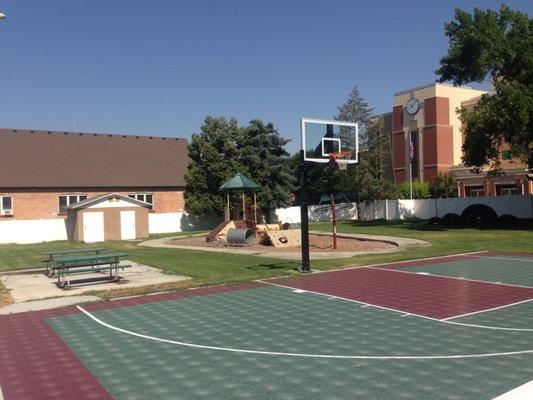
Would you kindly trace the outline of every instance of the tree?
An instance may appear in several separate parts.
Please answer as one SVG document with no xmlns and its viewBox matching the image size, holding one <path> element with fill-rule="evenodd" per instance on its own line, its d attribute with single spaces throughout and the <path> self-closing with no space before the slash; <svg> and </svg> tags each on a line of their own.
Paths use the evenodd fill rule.
<svg viewBox="0 0 533 400">
<path fill-rule="evenodd" d="M 482 82 L 490 77 L 494 87 L 494 93 L 483 95 L 473 110 L 469 111 L 464 108 L 460 109 L 460 118 L 465 126 L 465 140 L 463 146 L 465 164 L 477 172 L 487 165 L 496 169 L 499 164 L 498 158 L 500 146 L 505 142 L 510 146 L 511 155 L 525 162 L 529 152 L 533 150 L 533 38 L 532 32 L 533 22 L 527 14 L 512 10 L 503 4 L 499 11 L 475 9 L 472 15 L 459 9 L 455 9 L 455 20 L 445 24 L 445 30 L 450 42 L 448 52 L 440 61 L 440 66 L 436 71 L 440 82 L 451 80 L 456 85 L 472 82 Z"/>
<path fill-rule="evenodd" d="M 444 198 L 457 197 L 457 188 L 452 174 L 447 172 L 439 172 L 436 177 L 434 185 L 431 189 L 431 194 L 433 198 Z"/>
<path fill-rule="evenodd" d="M 385 177 L 385 170 L 384 159 L 390 154 L 388 134 L 381 119 L 372 119 L 373 110 L 363 98 L 355 86 L 350 93 L 346 102 L 338 108 L 339 112 L 334 118 L 340 120 L 359 123 L 359 138 L 360 146 L 359 163 L 355 165 L 349 165 L 347 171 L 334 178 L 341 181 L 345 193 L 353 200 L 359 202 L 368 202 L 389 197 L 393 194 L 393 185 Z"/>
<path fill-rule="evenodd" d="M 284 149 L 289 140 L 281 137 L 272 123 L 265 123 L 257 119 L 251 121 L 248 126 L 241 129 L 237 142 L 241 164 L 246 166 L 250 177 L 262 186 L 257 195 L 258 206 L 264 215 L 269 216 L 271 210 L 281 207 L 286 207 L 290 205 L 290 194 L 295 188 L 295 176 L 289 165 L 289 153 Z"/>
<path fill-rule="evenodd" d="M 220 186 L 243 168 L 238 156 L 239 152 L 236 145 L 236 140 L 239 134 L 239 130 L 236 119 L 227 120 L 223 117 L 215 117 L 207 116 L 202 126 L 200 134 L 193 134 L 188 147 L 190 162 L 185 178 L 186 182 L 185 199 L 185 207 L 188 213 L 198 217 L 205 216 L 220 216 L 223 212 L 224 200 L 218 190 Z"/>
<path fill-rule="evenodd" d="M 191 161 L 186 174 L 185 209 L 191 214 L 197 217 L 208 216 L 218 216 L 223 213 L 224 201 L 223 195 L 219 191 L 219 187 L 238 172 L 242 172 L 261 185 L 261 190 L 257 193 L 259 209 L 268 216 L 271 209 L 290 205 L 290 193 L 294 187 L 294 179 L 289 164 L 289 155 L 284 148 L 288 141 L 279 135 L 273 124 L 265 124 L 259 120 L 252 120 L 247 127 L 238 127 L 236 119 L 227 120 L 223 117 L 214 117 L 208 116 L 202 125 L 200 134 L 193 134 L 188 148 Z"/>
<path fill-rule="evenodd" d="M 365 149 L 368 144 L 367 127 L 374 109 L 368 105 L 368 104 L 360 94 L 357 86 L 354 86 L 349 94 L 348 98 L 345 103 L 338 107 L 338 113 L 334 117 L 335 120 L 349 122 L 354 122 L 359 124 L 359 140 L 361 149 Z"/>
</svg>

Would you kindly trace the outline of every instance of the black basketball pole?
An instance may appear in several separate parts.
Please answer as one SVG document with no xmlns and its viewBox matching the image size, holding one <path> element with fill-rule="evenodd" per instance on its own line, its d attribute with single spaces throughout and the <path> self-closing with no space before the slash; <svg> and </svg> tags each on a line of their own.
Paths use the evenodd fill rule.
<svg viewBox="0 0 533 400">
<path fill-rule="evenodd" d="M 306 273 L 311 272 L 310 264 L 309 245 L 309 231 L 308 208 L 309 198 L 308 200 L 307 179 L 307 166 L 305 162 L 304 150 L 300 150 L 300 174 L 299 185 L 300 199 L 301 221 L 301 249 L 302 255 L 301 268 L 301 272 Z"/>
</svg>

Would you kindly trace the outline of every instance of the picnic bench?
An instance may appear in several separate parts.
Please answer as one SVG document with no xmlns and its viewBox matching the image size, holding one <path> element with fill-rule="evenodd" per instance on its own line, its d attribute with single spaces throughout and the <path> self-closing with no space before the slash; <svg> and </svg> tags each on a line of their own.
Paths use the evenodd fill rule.
<svg viewBox="0 0 533 400">
<path fill-rule="evenodd" d="M 123 252 L 106 253 L 90 255 L 68 255 L 64 257 L 59 257 L 55 258 L 52 267 L 57 276 L 57 285 L 64 289 L 70 289 L 70 275 L 91 274 L 100 272 L 109 271 L 109 279 L 118 282 L 125 280 L 120 274 L 120 270 L 124 271 L 125 268 L 131 268 L 131 265 L 120 264 L 120 258 L 128 255 Z"/>
<path fill-rule="evenodd" d="M 49 256 L 44 260 L 42 261 L 46 263 L 46 275 L 50 277 L 53 276 L 54 270 L 52 267 L 54 263 L 56 258 L 65 256 L 69 255 L 80 254 L 90 255 L 95 254 L 97 255 L 106 250 L 106 247 L 100 247 L 98 248 L 81 248 L 65 250 L 57 250 L 45 251 L 43 255 Z"/>
</svg>

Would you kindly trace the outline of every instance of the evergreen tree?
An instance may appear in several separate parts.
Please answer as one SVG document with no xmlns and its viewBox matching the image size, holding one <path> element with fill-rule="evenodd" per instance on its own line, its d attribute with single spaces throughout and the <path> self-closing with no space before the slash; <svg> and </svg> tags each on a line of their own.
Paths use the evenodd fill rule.
<svg viewBox="0 0 533 400">
<path fill-rule="evenodd" d="M 224 200 L 219 190 L 220 186 L 238 172 L 244 170 L 239 158 L 239 150 L 235 144 L 240 133 L 235 119 L 227 120 L 223 117 L 215 117 L 207 116 L 202 126 L 200 134 L 193 134 L 188 148 L 191 161 L 185 176 L 186 183 L 185 200 L 185 209 L 191 214 L 198 217 L 205 216 L 222 216 L 224 205 Z"/>
<path fill-rule="evenodd" d="M 362 201 L 369 202 L 390 197 L 393 192 L 393 185 L 385 177 L 385 171 L 384 158 L 390 155 L 388 134 L 381 122 L 372 120 L 372 109 L 359 93 L 358 88 L 354 87 L 350 93 L 346 102 L 338 108 L 338 114 L 333 118 L 344 121 L 359 123 L 359 164 L 349 165 L 346 171 L 340 171 L 336 174 L 331 175 L 334 182 L 330 187 L 342 187 L 345 194 L 354 201 Z"/>
<path fill-rule="evenodd" d="M 365 149 L 367 147 L 368 143 L 367 127 L 374 109 L 368 105 L 368 104 L 360 94 L 357 86 L 354 86 L 345 103 L 338 107 L 338 113 L 334 117 L 336 120 L 348 122 L 354 122 L 359 124 L 359 137 L 360 151 Z"/>
<path fill-rule="evenodd" d="M 359 163 L 351 167 L 349 178 L 351 177 L 351 188 L 350 192 L 353 200 L 360 202 L 371 202 L 377 200 L 387 199 L 392 197 L 394 193 L 394 185 L 385 177 L 385 158 L 390 156 L 389 135 L 383 124 L 383 120 L 377 119 L 368 123 L 367 128 L 367 150 L 360 154 Z"/>
<path fill-rule="evenodd" d="M 290 194 L 295 188 L 296 180 L 289 164 L 290 159 L 285 147 L 289 140 L 281 137 L 272 123 L 264 123 L 258 119 L 250 121 L 248 126 L 241 128 L 237 143 L 239 153 L 240 163 L 245 166 L 250 177 L 261 185 L 261 190 L 257 193 L 258 207 L 264 215 L 268 218 L 270 211 L 280 207 L 286 207 L 290 205 Z"/>
<path fill-rule="evenodd" d="M 191 214 L 197 217 L 222 215 L 224 206 L 224 196 L 219 191 L 219 187 L 238 172 L 243 173 L 262 186 L 257 195 L 259 208 L 267 217 L 272 209 L 290 205 L 290 194 L 294 187 L 295 180 L 289 165 L 289 155 L 284 148 L 288 141 L 279 135 L 273 124 L 265 124 L 259 120 L 253 120 L 247 127 L 238 127 L 236 119 L 227 120 L 223 117 L 214 117 L 208 116 L 202 125 L 200 134 L 193 134 L 188 148 L 191 161 L 186 174 L 185 209 Z M 232 194 L 232 204 L 237 204 L 237 194 Z"/>
</svg>

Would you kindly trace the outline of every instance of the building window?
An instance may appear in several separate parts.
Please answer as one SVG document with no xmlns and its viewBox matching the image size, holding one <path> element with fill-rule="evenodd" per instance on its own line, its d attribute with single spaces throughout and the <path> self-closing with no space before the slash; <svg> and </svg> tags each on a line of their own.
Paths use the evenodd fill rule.
<svg viewBox="0 0 533 400">
<path fill-rule="evenodd" d="M 512 184 L 507 184 L 503 185 L 497 185 L 496 188 L 496 194 L 501 196 L 508 195 L 515 195 L 519 194 L 517 186 Z"/>
<path fill-rule="evenodd" d="M 467 186 L 466 188 L 465 186 L 466 196 L 467 197 L 482 197 L 486 194 L 485 193 L 483 186 Z"/>
<path fill-rule="evenodd" d="M 5 216 L 9 215 L 13 215 L 13 204 L 12 197 L 10 196 L 0 196 L 0 215 Z"/>
<path fill-rule="evenodd" d="M 63 214 L 67 213 L 67 207 L 70 205 L 87 199 L 87 195 L 60 195 L 59 198 L 59 214 Z"/>
<path fill-rule="evenodd" d="M 129 197 L 146 203 L 150 205 L 149 209 L 152 210 L 153 210 L 153 194 L 145 193 L 132 193 L 134 194 L 129 194 Z"/>
</svg>

